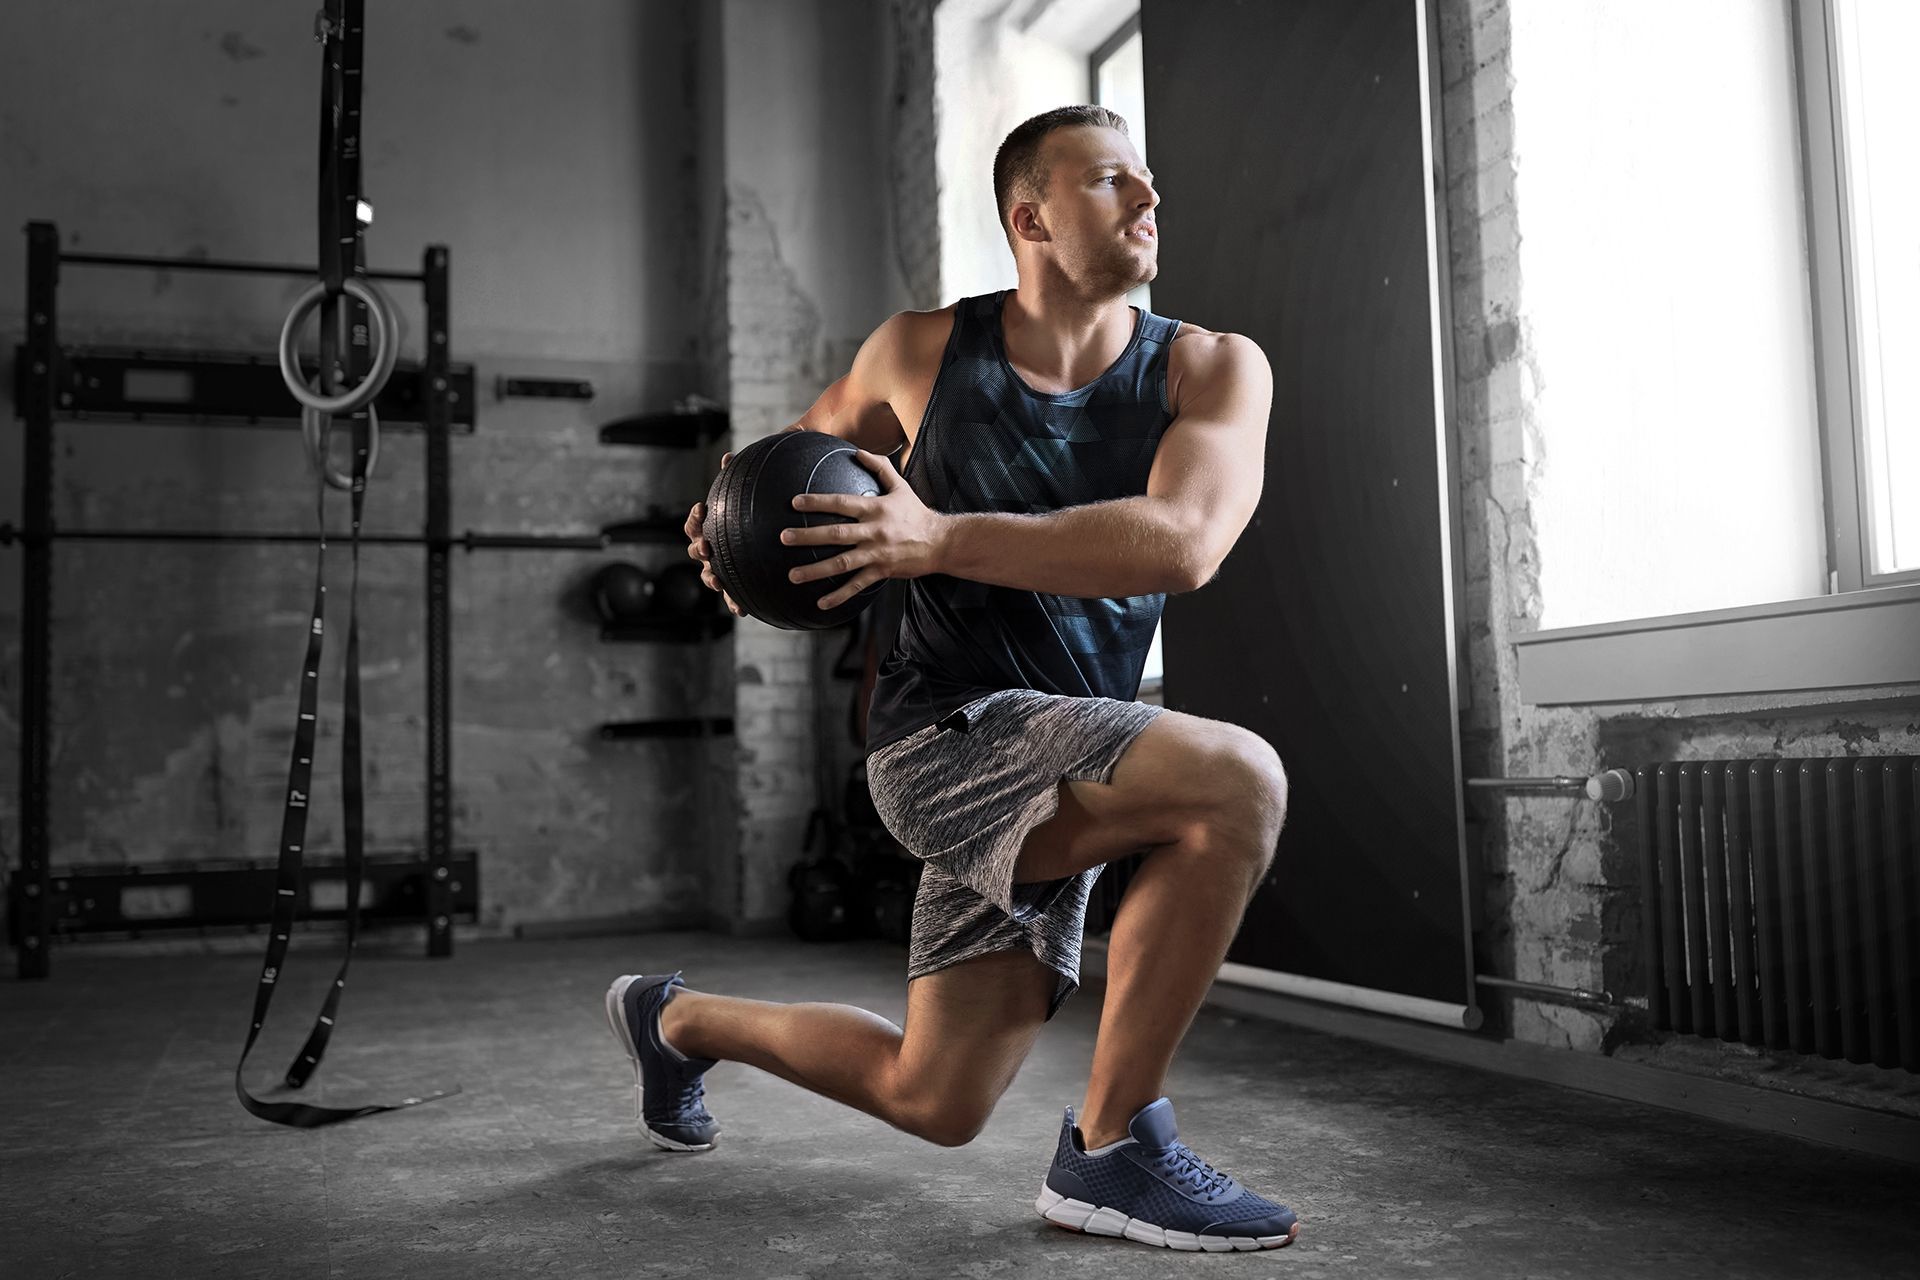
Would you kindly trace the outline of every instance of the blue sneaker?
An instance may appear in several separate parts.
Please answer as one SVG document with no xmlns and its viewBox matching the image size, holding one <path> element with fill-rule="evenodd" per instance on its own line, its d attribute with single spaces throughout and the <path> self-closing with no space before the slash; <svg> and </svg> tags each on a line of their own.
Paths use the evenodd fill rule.
<svg viewBox="0 0 1920 1280">
<path fill-rule="evenodd" d="M 1057 1152 L 1035 1207 L 1050 1222 L 1072 1230 L 1126 1238 L 1143 1243 L 1185 1251 L 1248 1251 L 1286 1246 L 1298 1235 L 1299 1223 L 1293 1211 L 1258 1196 L 1202 1160 L 1178 1140 L 1172 1105 L 1164 1096 L 1137 1113 L 1129 1123 L 1129 1136 L 1096 1156 L 1088 1155 L 1071 1106 L 1067 1108 Z"/>
<path fill-rule="evenodd" d="M 667 1045 L 660 1033 L 660 1014 L 676 987 L 685 987 L 679 972 L 654 976 L 624 975 L 614 980 L 604 998 L 609 1026 L 633 1065 L 635 1076 L 635 1118 L 654 1145 L 670 1151 L 687 1152 L 711 1150 L 721 1128 L 704 1107 L 704 1073 L 716 1064 L 714 1059 L 686 1058 Z"/>
</svg>

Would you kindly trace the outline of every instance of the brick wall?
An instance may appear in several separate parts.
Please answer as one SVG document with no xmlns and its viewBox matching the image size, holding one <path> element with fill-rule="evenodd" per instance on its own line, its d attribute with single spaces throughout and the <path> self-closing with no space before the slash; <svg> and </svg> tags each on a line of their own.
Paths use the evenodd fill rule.
<svg viewBox="0 0 1920 1280">
<path fill-rule="evenodd" d="M 932 131 L 914 112 L 931 110 L 924 58 L 892 33 L 928 28 L 930 5 L 728 0 L 722 25 L 726 76 L 724 261 L 727 394 L 734 450 L 793 423 L 830 383 L 846 372 L 861 342 L 888 315 L 935 288 L 926 265 L 938 234 L 913 212 L 924 202 L 899 193 L 931 172 L 931 156 L 912 141 Z M 846 765 L 861 754 L 845 731 L 851 683 L 833 679 L 828 669 L 846 640 L 845 632 L 789 632 L 742 618 L 733 642 L 736 742 L 732 847 L 717 850 L 709 913 L 716 927 L 741 934 L 784 931 L 790 868 L 802 855 L 809 815 L 816 807 L 837 810 Z M 901 82 L 821 78 L 809 58 L 893 67 Z"/>
<path fill-rule="evenodd" d="M 1439 4 L 1443 134 L 1455 355 L 1455 396 L 1465 568 L 1470 703 L 1462 724 L 1464 770 L 1471 776 L 1578 774 L 1597 768 L 1592 716 L 1580 711 L 1521 704 L 1511 637 L 1537 628 L 1541 604 L 1530 486 L 1543 460 L 1532 395 L 1540 380 L 1532 359 L 1518 263 L 1521 212 L 1517 204 L 1510 32 L 1506 0 L 1444 0 Z M 1485 817 L 1483 924 L 1476 940 L 1480 971 L 1566 987 L 1604 988 L 1601 939 L 1609 927 L 1610 867 L 1603 864 L 1601 825 L 1608 817 L 1596 806 L 1560 797 L 1476 798 Z M 1509 1029 L 1520 1039 L 1596 1048 L 1608 1020 L 1568 1006 L 1515 1001 Z"/>
</svg>

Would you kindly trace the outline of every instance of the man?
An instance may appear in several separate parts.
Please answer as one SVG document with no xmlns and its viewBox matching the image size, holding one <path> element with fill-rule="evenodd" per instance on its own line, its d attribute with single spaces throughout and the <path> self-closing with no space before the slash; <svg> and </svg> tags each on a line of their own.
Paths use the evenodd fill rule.
<svg viewBox="0 0 1920 1280">
<path fill-rule="evenodd" d="M 1036 1209 L 1055 1224 L 1181 1249 L 1277 1248 L 1298 1234 L 1295 1214 L 1242 1188 L 1180 1143 L 1162 1080 L 1275 853 L 1286 807 L 1287 779 L 1274 749 L 1249 730 L 1136 702 L 1143 663 L 1167 594 L 1207 584 L 1249 521 L 1260 495 L 1272 374 L 1255 343 L 1129 308 L 1126 293 L 1157 275 L 1156 191 L 1118 116 L 1098 107 L 1064 107 L 1024 122 L 1005 139 L 994 161 L 994 191 L 1019 272 L 1017 289 L 888 319 L 794 428 L 828 432 L 854 443 L 885 491 L 875 499 L 802 494 L 794 506 L 854 518 L 788 533 L 788 541 L 845 548 L 794 574 L 796 582 L 853 575 L 819 602 L 829 608 L 880 581 L 899 578 L 904 608 L 869 709 L 869 786 L 888 829 L 925 864 L 912 922 L 906 1029 L 849 1005 L 767 1003 L 693 991 L 677 975 L 622 976 L 607 993 L 608 1021 L 634 1063 L 643 1129 L 658 1146 L 708 1150 L 719 1128 L 703 1105 L 702 1073 L 720 1059 L 748 1063 L 941 1145 L 960 1146 L 978 1134 L 1047 1022 L 1076 987 L 1088 893 L 1106 862 L 1147 850 L 1112 923 L 1103 1019 L 1079 1122 L 1070 1106 Z M 690 552 L 715 590 L 697 504 L 686 523 Z M 886 456 L 906 445 L 898 472 Z"/>
</svg>

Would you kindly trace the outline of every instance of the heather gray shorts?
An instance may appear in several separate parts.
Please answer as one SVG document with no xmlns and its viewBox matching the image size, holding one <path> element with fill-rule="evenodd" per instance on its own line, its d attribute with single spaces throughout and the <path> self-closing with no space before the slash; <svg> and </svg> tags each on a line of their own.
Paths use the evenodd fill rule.
<svg viewBox="0 0 1920 1280">
<path fill-rule="evenodd" d="M 1012 689 L 987 694 L 944 720 L 880 749 L 867 759 L 868 781 L 876 809 L 894 838 L 924 863 L 910 931 L 908 981 L 975 956 L 1027 948 L 1060 976 L 1047 1015 L 1049 1021 L 1079 985 L 1079 962 L 1087 903 L 1102 866 L 1060 880 L 1018 885 L 1012 883 L 1019 852 L 1029 831 L 1056 814 L 1061 780 L 1108 782 L 1127 746 L 1165 709 L 1151 704 Z"/>
</svg>

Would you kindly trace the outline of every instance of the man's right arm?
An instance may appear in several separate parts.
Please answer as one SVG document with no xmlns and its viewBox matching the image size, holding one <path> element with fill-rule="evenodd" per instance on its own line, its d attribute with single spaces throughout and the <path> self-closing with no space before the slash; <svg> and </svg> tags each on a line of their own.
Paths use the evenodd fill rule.
<svg viewBox="0 0 1920 1280">
<path fill-rule="evenodd" d="M 900 378 L 909 361 L 917 333 L 914 322 L 925 317 L 920 313 L 902 312 L 882 323 L 863 343 L 848 373 L 829 386 L 800 418 L 782 430 L 813 430 L 834 435 L 872 453 L 889 455 L 905 442 L 905 434 L 891 406 Z M 701 564 L 702 581 L 713 590 L 722 590 L 708 563 L 711 554 L 701 529 L 705 516 L 704 503 L 696 503 L 685 524 L 689 556 Z M 729 611 L 742 616 L 735 602 L 721 591 Z M 733 456 L 729 451 L 722 459 L 723 468 Z"/>
<path fill-rule="evenodd" d="M 892 407 L 914 335 L 915 313 L 896 313 L 872 332 L 860 348 L 848 373 L 830 385 L 789 430 L 807 429 L 834 435 L 870 452 L 883 455 L 891 454 L 905 442 L 905 434 Z"/>
</svg>

